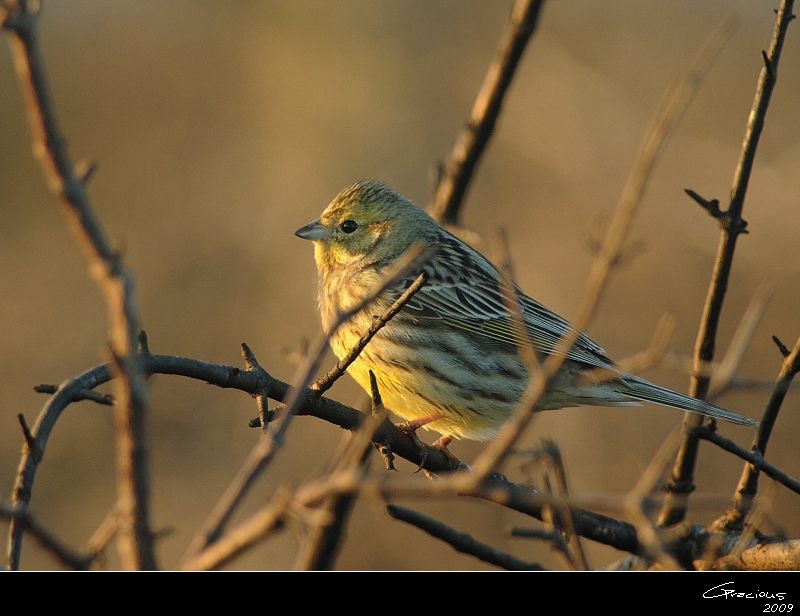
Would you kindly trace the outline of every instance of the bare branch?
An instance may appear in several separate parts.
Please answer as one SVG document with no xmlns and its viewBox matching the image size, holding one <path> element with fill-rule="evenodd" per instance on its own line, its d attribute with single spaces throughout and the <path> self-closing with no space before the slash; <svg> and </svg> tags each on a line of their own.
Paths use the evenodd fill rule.
<svg viewBox="0 0 800 616">
<path fill-rule="evenodd" d="M 710 382 L 708 377 L 699 373 L 703 365 L 713 360 L 719 321 L 729 279 L 737 238 L 747 224 L 741 217 L 746 192 L 755 154 L 772 92 L 776 81 L 778 64 L 788 24 L 792 19 L 793 0 L 782 0 L 780 7 L 776 12 L 776 20 L 769 52 L 765 58 L 766 63 L 760 74 L 753 104 L 748 120 L 740 157 L 734 176 L 730 201 L 727 211 L 719 218 L 721 227 L 717 254 L 695 344 L 694 364 L 697 374 L 690 380 L 690 395 L 706 400 Z M 658 523 L 662 526 L 676 524 L 684 519 L 686 510 L 686 496 L 695 488 L 693 479 L 698 447 L 695 429 L 704 423 L 704 417 L 686 412 L 683 422 L 683 443 L 679 451 L 666 490 L 666 494 L 675 496 L 674 502 L 667 500 L 659 515 Z"/>
<path fill-rule="evenodd" d="M 788 570 L 795 571 L 800 570 L 800 539 L 795 539 L 781 542 L 760 545 L 744 550 L 741 555 L 742 568 L 751 571 L 767 571 Z"/>
<path fill-rule="evenodd" d="M 555 376 L 578 335 L 588 324 L 599 301 L 604 287 L 626 238 L 643 197 L 645 188 L 663 148 L 723 44 L 731 33 L 733 24 L 727 21 L 709 40 L 685 78 L 678 86 L 667 90 L 643 139 L 602 245 L 594 260 L 581 302 L 572 321 L 575 330 L 565 332 L 539 372 L 533 375 L 515 411 L 503 426 L 494 440 L 490 442 L 474 463 L 474 481 L 478 482 L 498 467 L 533 417 L 532 411 L 546 389 L 548 381 Z"/>
<path fill-rule="evenodd" d="M 543 567 L 535 563 L 528 563 L 508 554 L 501 552 L 490 546 L 476 540 L 467 533 L 458 532 L 445 524 L 430 517 L 410 509 L 396 505 L 388 505 L 386 509 L 390 516 L 413 525 L 432 536 L 445 542 L 452 546 L 456 551 L 473 556 L 481 560 L 505 569 L 514 571 L 527 570 L 544 571 Z"/>
<path fill-rule="evenodd" d="M 768 443 L 780 409 L 794 377 L 800 370 L 800 340 L 799 338 L 789 355 L 783 357 L 782 366 L 775 386 L 766 406 L 762 419 L 751 446 L 753 452 L 759 452 L 759 456 L 765 456 Z M 745 464 L 731 503 L 724 515 L 714 523 L 718 529 L 741 530 L 746 516 L 751 506 L 757 492 L 759 475 L 759 470 L 754 464 Z"/>
<path fill-rule="evenodd" d="M 138 327 L 132 275 L 123 265 L 120 255 L 113 249 L 92 208 L 83 181 L 90 174 L 88 169 L 78 176 L 67 152 L 65 141 L 58 126 L 38 43 L 37 27 L 39 3 L 20 2 L 8 9 L 2 24 L 9 34 L 9 41 L 33 136 L 34 152 L 44 172 L 45 178 L 89 264 L 91 273 L 104 295 L 108 309 L 111 351 L 120 377 L 117 381 L 116 431 L 117 442 L 118 490 L 122 519 L 119 547 L 123 565 L 131 569 L 152 569 L 156 567 L 149 521 L 149 494 L 148 453 L 144 437 L 144 418 L 148 397 L 146 385 L 138 361 L 136 342 Z M 10 567 L 15 570 L 19 565 L 21 538 L 18 534 L 10 555 Z M 19 517 L 12 521 L 12 534 L 16 533 Z M 15 506 L 27 507 L 27 501 L 15 501 Z"/>
<path fill-rule="evenodd" d="M 385 312 L 374 319 L 372 324 L 346 356 L 339 361 L 334 368 L 320 378 L 310 388 L 317 391 L 321 394 L 328 390 L 338 378 L 342 376 L 376 334 L 408 303 L 413 296 L 427 281 L 427 275 L 423 271 L 409 287 Z"/>
<path fill-rule="evenodd" d="M 103 394 L 90 390 L 85 390 L 76 393 L 74 401 L 89 400 L 102 405 L 112 406 L 116 403 L 112 394 Z M 37 393 L 54 394 L 57 392 L 59 386 L 47 384 L 34 385 L 34 389 Z"/>
<path fill-rule="evenodd" d="M 511 19 L 502 37 L 500 47 L 489 69 L 473 106 L 469 121 L 457 140 L 453 150 L 444 166 L 444 174 L 440 179 L 434 194 L 433 202 L 429 209 L 431 216 L 438 222 L 449 225 L 457 225 L 461 206 L 477 165 L 493 133 L 507 91 L 525 48 L 536 27 L 543 0 L 517 0 L 512 11 Z"/>
<path fill-rule="evenodd" d="M 25 531 L 32 535 L 44 549 L 50 553 L 62 564 L 70 569 L 83 570 L 88 570 L 96 556 L 92 554 L 82 554 L 65 545 L 49 530 L 40 522 L 25 508 L 10 507 L 0 504 L 0 518 L 16 521 L 21 531 Z"/>
<path fill-rule="evenodd" d="M 208 545 L 188 559 L 184 560 L 180 566 L 181 570 L 208 570 L 217 569 L 230 562 L 250 547 L 264 540 L 272 533 L 281 528 L 293 493 L 289 486 L 281 486 L 274 494 L 269 504 L 264 507 L 244 522 L 236 526 L 215 542 Z"/>
<path fill-rule="evenodd" d="M 798 494 L 800 494 L 800 481 L 793 478 L 770 463 L 763 459 L 762 455 L 757 449 L 754 451 L 749 451 L 719 434 L 714 431 L 711 425 L 696 427 L 696 436 L 701 439 L 706 440 L 712 443 L 746 461 L 757 470 L 762 472 L 777 482 L 783 485 Z"/>
<path fill-rule="evenodd" d="M 307 390 L 308 383 L 317 368 L 331 337 L 339 327 L 372 302 L 387 289 L 393 286 L 410 272 L 423 265 L 439 250 L 436 245 L 423 250 L 413 247 L 406 254 L 371 293 L 358 304 L 340 316 L 327 334 L 321 336 L 298 370 L 292 387 L 279 394 L 285 405 L 283 416 L 274 432 L 268 433 L 255 445 L 244 464 L 232 481 L 191 544 L 185 558 L 190 559 L 197 553 L 218 538 L 231 515 L 255 480 L 266 467 L 282 444 L 284 436 L 292 419 L 309 401 L 320 398 L 320 390 Z M 424 283 L 424 275 L 415 282 L 413 292 L 409 289 L 378 318 L 379 326 L 374 325 L 369 329 L 374 331 L 361 346 L 362 339 L 357 346 L 363 348 L 372 336 L 395 315 Z M 344 373 L 343 368 L 325 380 L 325 384 L 331 383 Z M 274 398 L 276 394 L 271 390 L 276 384 L 274 378 L 269 384 L 269 395 Z"/>
</svg>

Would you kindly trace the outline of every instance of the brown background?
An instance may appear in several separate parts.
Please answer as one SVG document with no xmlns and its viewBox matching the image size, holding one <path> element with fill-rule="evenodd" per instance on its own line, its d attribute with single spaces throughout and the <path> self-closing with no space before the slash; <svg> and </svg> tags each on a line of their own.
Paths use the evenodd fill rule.
<svg viewBox="0 0 800 616">
<path fill-rule="evenodd" d="M 136 274 L 143 326 L 155 351 L 241 366 L 239 344 L 246 340 L 269 371 L 287 381 L 294 372 L 281 350 L 318 334 L 312 246 L 292 236 L 295 229 L 314 218 L 341 188 L 359 178 L 381 179 L 423 206 L 430 200 L 435 163 L 448 153 L 465 119 L 509 13 L 509 1 L 377 1 L 339 2 L 46 2 L 41 37 L 58 112 L 74 158 L 99 161 L 89 189 L 97 211 Z M 591 258 L 585 239 L 615 204 L 650 116 L 666 86 L 682 77 L 710 33 L 732 12 L 742 19 L 669 145 L 650 186 L 632 237 L 646 249 L 614 277 L 589 332 L 616 359 L 645 348 L 663 311 L 674 310 L 680 321 L 669 349 L 690 354 L 716 245 L 718 228 L 681 190 L 689 186 L 708 198 L 726 198 L 773 19 L 773 3 L 743 1 L 564 1 L 547 3 L 466 206 L 464 223 L 487 239 L 501 226 L 507 229 L 520 285 L 529 294 L 569 318 L 576 306 Z M 31 424 L 46 398 L 31 390 L 39 382 L 58 383 L 102 361 L 106 334 L 105 307 L 31 157 L 29 134 L 8 51 L 0 52 L 0 494 L 10 494 L 21 441 L 16 415 L 23 411 Z M 800 197 L 800 25 L 791 26 L 745 209 L 750 231 L 739 243 L 718 346 L 723 352 L 757 284 L 768 277 L 777 283 L 775 296 L 741 369 L 742 375 L 772 379 L 780 366 L 771 333 L 791 346 L 798 335 Z M 174 532 L 158 544 L 161 566 L 172 566 L 258 436 L 246 426 L 256 407 L 248 396 L 176 377 L 153 377 L 149 430 L 152 437 L 154 522 Z M 642 409 L 579 408 L 542 414 L 524 439 L 528 447 L 549 436 L 561 444 L 573 490 L 585 493 L 622 493 L 631 488 L 663 439 L 682 418 L 680 412 L 649 406 Z M 82 545 L 115 501 L 110 410 L 83 402 L 67 410 L 54 431 L 34 487 L 32 511 L 71 544 Z M 479 568 L 483 565 L 385 516 L 378 505 L 362 502 L 355 511 L 338 567 L 364 569 Z M 244 511 L 256 509 L 280 481 L 300 482 L 321 472 L 341 436 L 340 429 L 303 417 L 292 426 L 286 447 L 248 500 Z M 554 568 L 562 565 L 546 546 L 505 536 L 509 524 L 529 524 L 520 515 L 471 502 L 409 503 L 506 550 Z M 794 476 L 800 475 L 796 450 L 800 405 L 794 393 L 785 405 L 768 453 L 772 461 Z M 697 481 L 699 493 L 730 494 L 742 465 L 703 444 Z M 290 568 L 296 555 L 296 539 L 287 531 L 236 563 L 237 568 Z M 767 530 L 800 535 L 796 497 L 780 488 Z M 727 394 L 720 404 L 757 418 L 767 393 Z M 26 539 L 23 568 L 52 568 L 54 562 Z M 364 394 L 346 378 L 331 393 L 343 402 L 360 405 Z M 651 369 L 645 377 L 685 391 L 687 375 Z M 602 567 L 619 555 L 613 549 L 592 546 L 590 564 Z M 747 445 L 752 431 L 724 424 L 722 432 Z M 452 450 L 468 462 L 479 445 L 456 442 Z M 711 521 L 716 512 L 693 509 L 692 522 Z"/>
</svg>

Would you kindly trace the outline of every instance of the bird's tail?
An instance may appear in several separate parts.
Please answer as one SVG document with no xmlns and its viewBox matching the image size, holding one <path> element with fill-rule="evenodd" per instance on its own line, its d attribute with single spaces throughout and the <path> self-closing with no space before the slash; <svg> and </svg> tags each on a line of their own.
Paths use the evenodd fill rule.
<svg viewBox="0 0 800 616">
<path fill-rule="evenodd" d="M 721 419 L 738 425 L 749 426 L 758 425 L 757 421 L 751 419 L 716 406 L 702 400 L 661 387 L 633 375 L 627 374 L 614 382 L 615 388 L 618 392 L 639 400 L 651 402 L 700 414 Z"/>
</svg>

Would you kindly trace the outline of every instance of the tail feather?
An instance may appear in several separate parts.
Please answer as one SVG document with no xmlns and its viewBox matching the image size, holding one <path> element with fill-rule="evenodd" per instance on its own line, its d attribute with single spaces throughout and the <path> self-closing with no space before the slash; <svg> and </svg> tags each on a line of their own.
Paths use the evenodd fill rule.
<svg viewBox="0 0 800 616">
<path fill-rule="evenodd" d="M 626 375 L 614 383 L 620 386 L 618 391 L 635 399 L 654 403 L 721 419 L 738 425 L 749 426 L 758 425 L 757 421 L 726 410 L 699 399 L 664 388 L 632 375 Z"/>
</svg>

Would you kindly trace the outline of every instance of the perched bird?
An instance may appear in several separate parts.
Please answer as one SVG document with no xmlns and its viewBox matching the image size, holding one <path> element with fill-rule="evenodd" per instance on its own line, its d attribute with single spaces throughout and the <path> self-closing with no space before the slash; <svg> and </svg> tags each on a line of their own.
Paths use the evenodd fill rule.
<svg viewBox="0 0 800 616">
<path fill-rule="evenodd" d="M 532 345 L 541 359 L 553 353 L 559 337 L 573 326 L 508 282 L 487 259 L 437 224 L 424 210 L 379 182 L 361 181 L 341 191 L 318 219 L 295 231 L 297 236 L 313 241 L 319 280 L 318 297 L 323 328 L 328 333 L 342 313 L 356 306 L 375 289 L 390 266 L 412 245 L 439 246 L 438 252 L 421 268 L 429 279 L 398 314 L 379 331 L 347 371 L 369 392 L 369 370 L 374 372 L 385 406 L 406 420 L 414 420 L 446 437 L 484 440 L 493 437 L 514 410 L 528 382 L 529 374 L 520 357 L 520 345 Z M 755 421 L 620 371 L 598 345 L 581 332 L 537 407 L 538 411 L 579 405 L 638 406 L 638 401 L 647 401 L 715 417 L 742 425 L 755 425 Z M 381 295 L 336 330 L 330 344 L 339 359 L 349 352 L 377 316 L 393 303 L 419 274 L 419 269 Z M 612 378 L 602 381 L 580 378 L 596 368 L 611 372 Z M 514 294 L 519 310 L 514 313 Z"/>
</svg>

